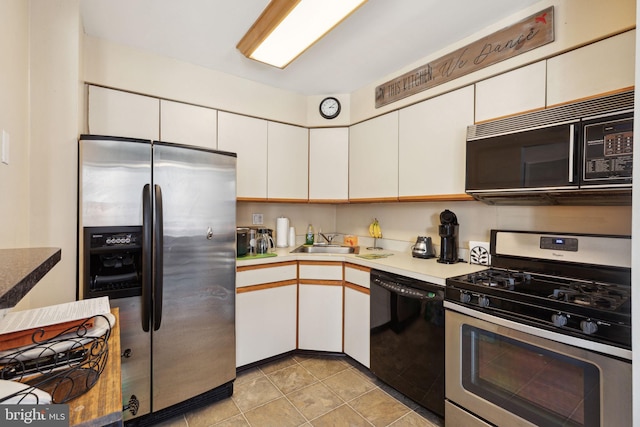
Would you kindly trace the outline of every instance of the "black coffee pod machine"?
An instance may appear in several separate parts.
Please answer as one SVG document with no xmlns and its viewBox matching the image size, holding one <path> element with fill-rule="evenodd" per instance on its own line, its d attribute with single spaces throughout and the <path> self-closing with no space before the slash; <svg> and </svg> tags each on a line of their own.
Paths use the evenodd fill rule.
<svg viewBox="0 0 640 427">
<path fill-rule="evenodd" d="M 440 215 L 440 220 L 441 224 L 439 227 L 439 234 L 441 238 L 440 252 L 440 256 L 436 261 L 440 263 L 451 264 L 459 262 L 457 249 L 458 245 L 458 224 L 456 215 L 449 210 L 444 210 Z"/>
</svg>

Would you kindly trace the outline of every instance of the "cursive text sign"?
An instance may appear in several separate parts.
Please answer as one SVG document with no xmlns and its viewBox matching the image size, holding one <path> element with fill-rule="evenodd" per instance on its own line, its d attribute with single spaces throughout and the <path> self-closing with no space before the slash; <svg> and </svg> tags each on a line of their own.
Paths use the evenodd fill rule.
<svg viewBox="0 0 640 427">
<path fill-rule="evenodd" d="M 375 108 L 380 107 L 417 93 L 510 58 L 554 41 L 553 20 L 553 5 L 512 25 L 496 32 L 418 68 L 376 87 L 375 92 Z"/>
</svg>

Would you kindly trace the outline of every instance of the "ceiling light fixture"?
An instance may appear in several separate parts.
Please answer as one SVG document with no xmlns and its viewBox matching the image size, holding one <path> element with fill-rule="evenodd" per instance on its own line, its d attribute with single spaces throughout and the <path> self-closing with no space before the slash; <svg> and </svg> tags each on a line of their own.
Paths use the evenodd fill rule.
<svg viewBox="0 0 640 427">
<path fill-rule="evenodd" d="M 280 68 L 284 68 L 318 40 L 330 31 L 363 4 L 367 0 L 272 0 L 249 30 L 237 45 L 237 49 L 247 57 Z"/>
</svg>

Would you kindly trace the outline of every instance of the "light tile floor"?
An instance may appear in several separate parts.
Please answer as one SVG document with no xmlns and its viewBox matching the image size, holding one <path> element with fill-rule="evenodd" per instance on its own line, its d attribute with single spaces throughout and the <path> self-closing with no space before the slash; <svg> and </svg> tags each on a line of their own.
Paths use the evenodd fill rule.
<svg viewBox="0 0 640 427">
<path fill-rule="evenodd" d="M 444 425 L 443 420 L 379 381 L 367 370 L 347 357 L 331 356 L 294 355 L 240 372 L 236 380 L 232 397 L 162 423 L 161 427 L 280 427 L 309 426 L 324 427 L 355 426 L 374 426 L 413 427 L 417 426 L 440 427 Z"/>
</svg>

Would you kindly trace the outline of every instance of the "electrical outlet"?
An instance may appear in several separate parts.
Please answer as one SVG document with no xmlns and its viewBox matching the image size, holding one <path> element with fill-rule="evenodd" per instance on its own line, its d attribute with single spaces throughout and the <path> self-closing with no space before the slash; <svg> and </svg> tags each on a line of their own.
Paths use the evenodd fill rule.
<svg viewBox="0 0 640 427">
<path fill-rule="evenodd" d="M 2 132 L 1 149 L 1 162 L 8 165 L 9 163 L 10 141 L 10 137 L 9 133 L 5 130 L 3 128 Z"/>
<path fill-rule="evenodd" d="M 255 225 L 262 225 L 263 223 L 263 214 L 259 213 L 253 213 L 252 216 L 252 224 Z"/>
</svg>

